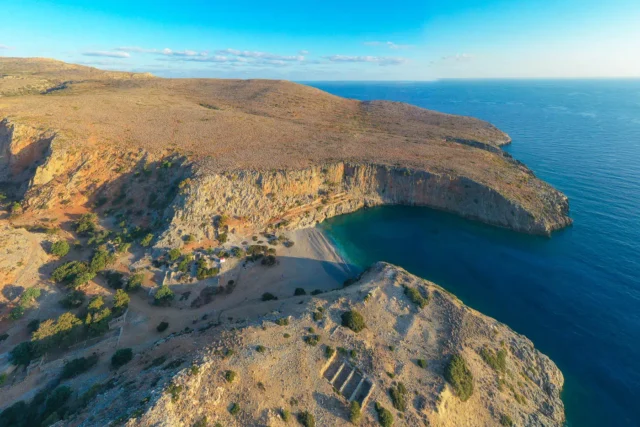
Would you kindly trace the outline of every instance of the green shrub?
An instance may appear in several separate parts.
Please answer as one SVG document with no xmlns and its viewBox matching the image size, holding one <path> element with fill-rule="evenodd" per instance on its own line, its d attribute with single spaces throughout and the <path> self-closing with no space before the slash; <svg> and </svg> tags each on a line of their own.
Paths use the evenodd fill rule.
<svg viewBox="0 0 640 427">
<path fill-rule="evenodd" d="M 134 274 L 130 276 L 128 280 L 126 286 L 126 290 L 130 292 L 131 292 L 135 291 L 141 287 L 144 279 L 144 274 L 142 273 L 134 273 Z"/>
<path fill-rule="evenodd" d="M 208 425 L 208 421 L 207 416 L 204 416 L 201 418 L 193 424 L 193 427 L 207 427 Z"/>
<path fill-rule="evenodd" d="M 4 341 L 4 340 L 8 339 L 9 335 L 8 333 L 2 333 L 4 334 L 0 334 L 0 342 Z"/>
<path fill-rule="evenodd" d="M 309 335 L 304 338 L 304 340 L 307 344 L 311 346 L 315 346 L 319 343 L 320 339 L 320 336 L 318 335 Z"/>
<path fill-rule="evenodd" d="M 342 326 L 347 327 L 357 333 L 361 331 L 366 328 L 366 324 L 365 324 L 363 316 L 358 312 L 354 310 L 350 310 L 342 314 L 341 319 L 342 317 Z"/>
<path fill-rule="evenodd" d="M 61 375 L 61 379 L 65 379 L 72 378 L 83 373 L 87 371 L 95 365 L 98 361 L 98 356 L 95 354 L 86 358 L 82 357 L 74 359 L 66 363 L 63 368 Z"/>
<path fill-rule="evenodd" d="M 313 320 L 316 321 L 320 321 L 322 320 L 324 316 L 322 312 L 318 311 L 317 311 L 313 313 Z"/>
<path fill-rule="evenodd" d="M 104 269 L 110 264 L 114 261 L 115 257 L 107 251 L 102 249 L 98 249 L 94 254 L 90 262 L 89 266 L 90 272 L 96 273 Z"/>
<path fill-rule="evenodd" d="M 68 283 L 74 281 L 78 277 L 89 271 L 89 267 L 86 262 L 74 261 L 70 261 L 56 268 L 53 272 L 51 278 L 55 281 L 61 283 Z"/>
<path fill-rule="evenodd" d="M 25 308 L 19 305 L 18 305 L 11 310 L 10 314 L 10 318 L 13 320 L 17 320 L 23 317 L 25 312 Z"/>
<path fill-rule="evenodd" d="M 418 359 L 416 362 L 418 366 L 424 369 L 428 368 L 427 367 L 427 361 L 424 359 Z"/>
<path fill-rule="evenodd" d="M 469 399 L 473 392 L 473 377 L 471 372 L 467 366 L 463 357 L 458 354 L 454 354 L 445 368 L 445 378 L 452 386 L 456 395 L 460 398 L 461 401 L 465 401 Z"/>
<path fill-rule="evenodd" d="M 381 426 L 386 427 L 391 427 L 393 423 L 393 416 L 390 411 L 385 408 L 377 401 L 375 404 L 375 409 L 378 415 L 378 420 Z"/>
<path fill-rule="evenodd" d="M 118 368 L 126 364 L 132 360 L 133 356 L 133 352 L 131 348 L 123 348 L 125 349 L 120 349 L 116 351 L 113 355 L 111 359 L 111 364 L 114 368 Z"/>
<path fill-rule="evenodd" d="M 168 322 L 163 321 L 156 328 L 158 332 L 162 332 L 166 330 L 168 328 L 169 324 Z"/>
<path fill-rule="evenodd" d="M 168 286 L 164 285 L 155 293 L 154 299 L 154 303 L 157 305 L 169 305 L 175 297 L 174 293 Z"/>
<path fill-rule="evenodd" d="M 184 237 L 184 241 L 188 243 L 191 243 L 196 241 L 196 239 L 194 235 L 190 234 Z"/>
<path fill-rule="evenodd" d="M 39 327 L 40 323 L 40 320 L 38 319 L 34 319 L 30 321 L 27 326 L 27 330 L 31 333 L 35 332 Z"/>
<path fill-rule="evenodd" d="M 240 407 L 238 403 L 233 403 L 229 409 L 230 414 L 234 416 L 235 416 L 239 413 L 240 409 Z"/>
<path fill-rule="evenodd" d="M 505 349 L 501 349 L 497 352 L 494 351 L 484 346 L 480 351 L 480 355 L 485 362 L 492 368 L 496 371 L 502 372 L 506 372 L 506 358 L 507 354 Z"/>
<path fill-rule="evenodd" d="M 274 295 L 268 292 L 267 292 L 263 294 L 261 298 L 263 302 L 264 301 L 277 300 L 278 298 Z"/>
<path fill-rule="evenodd" d="M 291 414 L 289 410 L 285 409 L 284 408 L 281 412 L 281 416 L 284 422 L 287 423 L 291 420 Z"/>
<path fill-rule="evenodd" d="M 227 382 L 232 383 L 235 379 L 237 375 L 236 372 L 235 372 L 231 370 L 227 370 L 226 372 L 225 370 L 225 378 Z"/>
<path fill-rule="evenodd" d="M 128 294 L 121 289 L 118 289 L 115 294 L 114 297 L 113 307 L 119 312 L 123 311 L 128 307 L 130 300 L 130 298 Z"/>
<path fill-rule="evenodd" d="M 60 240 L 53 243 L 51 247 L 51 254 L 59 257 L 63 257 L 68 254 L 70 250 L 70 246 L 68 242 L 64 240 Z"/>
<path fill-rule="evenodd" d="M 311 292 L 312 297 L 313 296 L 318 295 L 323 293 L 323 291 L 318 289 L 317 289 Z"/>
<path fill-rule="evenodd" d="M 408 286 L 404 286 L 405 293 L 411 301 L 421 309 L 427 306 L 429 301 L 428 297 L 423 296 L 419 289 L 410 287 Z"/>
<path fill-rule="evenodd" d="M 172 383 L 167 387 L 166 392 L 171 395 L 172 402 L 176 402 L 179 400 L 180 394 L 183 390 L 182 386 Z"/>
<path fill-rule="evenodd" d="M 301 296 L 306 295 L 306 291 L 302 288 L 296 288 L 294 292 L 294 296 Z"/>
<path fill-rule="evenodd" d="M 0 387 L 2 387 L 5 383 L 7 379 L 8 375 L 6 373 L 2 373 L 1 375 L 0 373 Z M 1 421 L 1 417 L 0 419 Z"/>
<path fill-rule="evenodd" d="M 298 414 L 297 419 L 298 417 L 298 422 L 305 427 L 315 427 L 315 419 L 313 415 L 307 411 L 303 411 Z"/>
<path fill-rule="evenodd" d="M 178 262 L 177 270 L 181 272 L 186 273 L 188 272 L 192 261 L 193 261 L 193 257 L 190 255 L 185 255 L 179 263 Z"/>
<path fill-rule="evenodd" d="M 149 247 L 154 237 L 154 235 L 150 233 L 146 235 L 145 236 L 145 237 L 141 239 L 140 244 L 143 247 Z"/>
<path fill-rule="evenodd" d="M 353 424 L 355 425 L 359 425 L 361 421 L 362 417 L 361 409 L 360 404 L 356 401 L 355 400 L 350 403 L 349 421 Z"/>
<path fill-rule="evenodd" d="M 335 352 L 335 350 L 330 346 L 326 346 L 325 350 L 325 354 L 326 358 L 331 358 Z"/>
<path fill-rule="evenodd" d="M 289 325 L 289 320 L 287 317 L 283 317 L 276 320 L 276 324 L 280 326 L 284 326 Z"/>
<path fill-rule="evenodd" d="M 502 426 L 509 427 L 514 426 L 514 422 L 513 421 L 509 415 L 502 413 L 504 414 L 500 414 L 500 418 L 499 421 Z"/>
<path fill-rule="evenodd" d="M 35 346 L 31 341 L 26 341 L 17 345 L 10 351 L 9 356 L 10 360 L 12 364 L 20 366 L 21 365 L 25 366 L 29 364 L 37 355 Z"/>
<path fill-rule="evenodd" d="M 176 261 L 181 256 L 181 252 L 180 249 L 176 248 L 173 248 L 168 252 L 169 260 L 172 262 Z"/>
<path fill-rule="evenodd" d="M 389 392 L 394 408 L 400 411 L 405 411 L 407 406 L 406 399 L 407 391 L 403 383 L 399 382 L 395 387 L 393 386 L 389 388 Z"/>
<path fill-rule="evenodd" d="M 88 213 L 81 216 L 75 223 L 75 231 L 80 234 L 88 234 L 96 230 L 97 226 L 96 227 L 97 221 L 97 215 L 93 213 Z"/>
<path fill-rule="evenodd" d="M 222 233 L 220 234 L 219 234 L 217 239 L 220 244 L 223 244 L 227 242 L 228 238 L 228 237 L 226 233 Z"/>
<path fill-rule="evenodd" d="M 259 353 L 263 353 L 267 350 L 266 349 L 264 346 L 260 345 L 259 344 L 256 348 L 256 352 L 257 350 Z"/>
<path fill-rule="evenodd" d="M 71 395 L 72 391 L 70 387 L 66 386 L 59 386 L 49 394 L 45 404 L 45 414 L 51 414 L 62 407 L 67 401 Z"/>
</svg>

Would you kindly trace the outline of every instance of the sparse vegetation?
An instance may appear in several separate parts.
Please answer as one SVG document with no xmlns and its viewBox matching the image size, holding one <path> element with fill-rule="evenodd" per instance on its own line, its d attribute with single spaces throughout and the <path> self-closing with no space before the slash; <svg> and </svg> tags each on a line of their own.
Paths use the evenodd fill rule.
<svg viewBox="0 0 640 427">
<path fill-rule="evenodd" d="M 294 296 L 299 296 L 306 295 L 306 291 L 302 288 L 296 288 L 294 292 Z"/>
<path fill-rule="evenodd" d="M 126 286 L 126 290 L 130 292 L 133 292 L 139 289 L 142 285 L 144 278 L 144 274 L 142 273 L 136 273 L 132 275 L 131 275 L 128 280 Z"/>
<path fill-rule="evenodd" d="M 17 320 L 23 316 L 26 310 L 32 307 L 40 296 L 42 291 L 38 288 L 27 288 L 21 295 L 18 302 L 17 306 L 13 308 L 10 314 L 11 319 Z"/>
<path fill-rule="evenodd" d="M 304 337 L 305 344 L 306 343 L 311 346 L 315 346 L 319 343 L 320 339 L 320 336 L 318 335 L 311 335 Z"/>
<path fill-rule="evenodd" d="M 504 414 L 500 414 L 500 418 L 499 419 L 500 425 L 507 427 L 515 426 L 513 421 L 509 415 L 502 413 Z"/>
<path fill-rule="evenodd" d="M 285 423 L 288 423 L 291 419 L 291 415 L 290 411 L 286 409 L 282 409 L 281 413 L 281 417 Z"/>
<path fill-rule="evenodd" d="M 366 328 L 366 325 L 363 317 L 360 313 L 355 310 L 351 310 L 342 314 L 341 318 L 342 320 L 342 326 L 347 327 L 357 333 L 361 331 Z"/>
<path fill-rule="evenodd" d="M 459 354 L 454 354 L 448 363 L 445 369 L 445 378 L 451 385 L 455 393 L 460 399 L 461 401 L 465 401 L 469 399 L 473 392 L 473 377 L 463 357 Z"/>
<path fill-rule="evenodd" d="M 164 321 L 162 321 L 156 328 L 158 332 L 162 332 L 166 330 L 168 328 L 169 324 L 168 322 Z"/>
<path fill-rule="evenodd" d="M 263 346 L 263 345 L 259 345 L 256 347 L 256 351 L 260 353 L 264 353 L 266 351 L 266 347 Z"/>
<path fill-rule="evenodd" d="M 145 248 L 150 246 L 152 241 L 154 237 L 154 235 L 150 233 L 148 233 L 141 239 L 140 244 L 142 247 L 146 247 Z"/>
<path fill-rule="evenodd" d="M 172 383 L 167 387 L 166 392 L 170 394 L 172 402 L 176 402 L 178 401 L 183 390 L 182 386 Z"/>
<path fill-rule="evenodd" d="M 417 363 L 418 366 L 424 369 L 428 368 L 427 367 L 427 361 L 424 359 L 417 359 L 416 363 Z"/>
<path fill-rule="evenodd" d="M 327 345 L 325 348 L 325 354 L 326 358 L 331 358 L 335 352 L 335 349 L 334 349 L 330 346 Z"/>
<path fill-rule="evenodd" d="M 505 349 L 501 349 L 496 352 L 486 347 L 482 347 L 480 351 L 480 355 L 485 362 L 486 363 L 497 372 L 506 372 L 506 358 L 507 354 Z"/>
</svg>

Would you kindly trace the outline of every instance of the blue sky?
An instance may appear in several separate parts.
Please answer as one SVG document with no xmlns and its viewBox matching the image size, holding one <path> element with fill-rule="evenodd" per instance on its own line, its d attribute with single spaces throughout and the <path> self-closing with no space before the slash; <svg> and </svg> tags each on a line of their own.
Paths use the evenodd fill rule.
<svg viewBox="0 0 640 427">
<path fill-rule="evenodd" d="M 355 0 L 261 1 L 248 0 L 202 1 L 188 0 L 168 2 L 140 0 L 93 1 L 83 0 L 6 0 L 2 6 L 0 25 L 0 56 L 41 56 L 108 69 L 148 71 L 161 76 L 194 77 L 282 78 L 296 80 L 426 80 L 438 78 L 540 77 L 640 77 L 640 0 L 457 0 L 384 2 Z"/>
</svg>

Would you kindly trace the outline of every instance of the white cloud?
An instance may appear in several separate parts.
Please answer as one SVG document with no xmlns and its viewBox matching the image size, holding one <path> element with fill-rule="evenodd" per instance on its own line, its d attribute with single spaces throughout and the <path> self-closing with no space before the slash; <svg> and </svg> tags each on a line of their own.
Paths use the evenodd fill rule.
<svg viewBox="0 0 640 427">
<path fill-rule="evenodd" d="M 405 45 L 397 44 L 393 42 L 389 41 L 383 42 L 385 41 L 372 41 L 368 42 L 365 42 L 364 45 L 370 46 L 385 47 L 396 50 L 401 49 L 406 49 L 410 47 L 409 45 Z"/>
<path fill-rule="evenodd" d="M 300 55 L 308 55 L 309 53 L 309 51 L 307 50 L 301 50 L 297 53 Z"/>
<path fill-rule="evenodd" d="M 120 47 L 113 49 L 116 51 L 126 52 L 137 53 L 158 53 L 160 52 L 156 49 L 148 49 L 132 46 L 134 47 Z"/>
<path fill-rule="evenodd" d="M 4 50 L 7 49 L 5 50 L 13 49 L 12 47 L 2 44 L 0 44 L 0 50 Z"/>
<path fill-rule="evenodd" d="M 82 55 L 87 56 L 105 57 L 120 58 L 129 58 L 130 54 L 126 52 L 116 51 L 89 51 L 87 52 L 83 52 Z"/>
<path fill-rule="evenodd" d="M 382 66 L 391 65 L 399 65 L 407 62 L 407 58 L 395 57 L 362 56 L 331 55 L 333 56 L 325 56 L 325 58 L 332 62 L 357 63 L 375 63 Z"/>
<path fill-rule="evenodd" d="M 441 61 L 452 62 L 456 62 L 469 61 L 473 59 L 474 57 L 473 55 L 465 53 L 461 53 L 463 54 L 459 54 L 444 56 L 440 59 Z"/>
<path fill-rule="evenodd" d="M 242 51 L 234 49 L 225 49 L 216 51 L 216 53 L 223 55 L 230 55 L 247 58 L 253 58 L 269 60 L 290 61 L 304 61 L 304 55 L 295 55 L 291 56 L 274 54 L 265 52 L 253 51 Z"/>
</svg>

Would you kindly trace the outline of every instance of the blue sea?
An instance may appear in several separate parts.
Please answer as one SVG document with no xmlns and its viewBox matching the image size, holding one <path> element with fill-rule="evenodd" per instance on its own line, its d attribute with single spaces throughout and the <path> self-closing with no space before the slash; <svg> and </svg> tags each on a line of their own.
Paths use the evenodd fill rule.
<svg viewBox="0 0 640 427">
<path fill-rule="evenodd" d="M 397 264 L 450 290 L 468 304 L 530 338 L 539 349 L 555 361 L 566 377 L 563 397 L 569 426 L 640 426 L 640 80 L 482 80 L 474 81 L 446 80 L 420 83 L 310 83 L 316 87 L 340 96 L 365 100 L 379 99 L 405 102 L 447 113 L 473 116 L 491 122 L 511 135 L 513 143 L 504 149 L 529 166 L 540 177 L 568 195 L 574 225 L 547 238 L 524 235 L 484 225 L 431 209 L 410 207 L 379 207 L 331 219 L 322 225 L 349 261 L 362 268 L 380 259 Z"/>
</svg>

